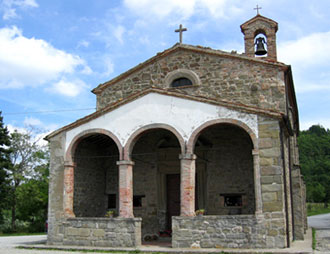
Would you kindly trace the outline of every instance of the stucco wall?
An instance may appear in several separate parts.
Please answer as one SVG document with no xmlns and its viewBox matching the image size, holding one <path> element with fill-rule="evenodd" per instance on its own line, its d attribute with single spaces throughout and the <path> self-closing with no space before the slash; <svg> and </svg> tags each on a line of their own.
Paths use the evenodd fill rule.
<svg viewBox="0 0 330 254">
<path fill-rule="evenodd" d="M 67 149 L 75 136 L 86 130 L 102 127 L 117 136 L 123 147 L 131 135 L 137 130 L 144 126 L 155 123 L 163 123 L 171 126 L 177 130 L 184 140 L 188 140 L 194 130 L 207 121 L 218 119 L 231 119 L 240 121 L 247 125 L 252 130 L 257 137 L 258 135 L 258 130 L 257 115 L 245 113 L 219 106 L 212 105 L 204 103 L 154 93 L 150 93 L 115 110 L 107 113 L 99 117 L 68 131 L 66 135 L 66 147 Z"/>
</svg>

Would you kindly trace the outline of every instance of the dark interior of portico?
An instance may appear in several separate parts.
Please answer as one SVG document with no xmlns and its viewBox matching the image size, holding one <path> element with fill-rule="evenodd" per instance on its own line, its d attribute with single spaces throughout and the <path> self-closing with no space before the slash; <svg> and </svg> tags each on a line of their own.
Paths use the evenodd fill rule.
<svg viewBox="0 0 330 254">
<path fill-rule="evenodd" d="M 119 159 L 118 148 L 112 139 L 105 135 L 101 134 L 93 134 L 85 137 L 79 142 L 75 150 L 74 157 L 74 161 L 76 165 L 74 173 L 74 212 L 76 217 L 104 217 L 108 209 L 113 210 L 118 214 L 118 167 L 116 163 Z"/>
<path fill-rule="evenodd" d="M 253 158 L 252 153 L 253 145 L 251 139 L 246 131 L 241 128 L 231 124 L 217 124 L 204 129 L 201 133 L 195 145 L 195 154 L 197 155 L 196 168 L 197 175 L 196 176 L 197 194 L 196 209 L 205 209 L 206 215 L 225 215 L 248 214 L 254 214 L 255 208 Z"/>
</svg>

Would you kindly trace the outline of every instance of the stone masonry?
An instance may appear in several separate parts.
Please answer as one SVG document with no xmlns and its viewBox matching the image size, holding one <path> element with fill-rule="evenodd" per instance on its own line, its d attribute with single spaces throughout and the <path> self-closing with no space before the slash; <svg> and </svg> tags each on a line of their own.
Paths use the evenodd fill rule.
<svg viewBox="0 0 330 254">
<path fill-rule="evenodd" d="M 88 246 L 109 247 L 133 247 L 141 245 L 141 218 L 131 218 L 127 219 L 121 218 L 114 218 L 110 219 L 106 218 L 71 218 L 62 224 L 60 231 L 61 231 L 62 241 L 57 241 L 56 244 Z"/>
<path fill-rule="evenodd" d="M 230 53 L 199 46 L 177 44 L 111 80 L 100 85 L 92 91 L 97 97 L 97 111 L 50 134 L 46 138 L 50 143 L 50 165 L 48 226 L 48 244 L 129 247 L 139 246 L 146 235 L 155 235 L 166 230 L 172 230 L 172 247 L 231 248 L 287 248 L 293 240 L 303 239 L 307 225 L 305 199 L 306 191 L 303 179 L 300 173 L 298 151 L 296 139 L 299 132 L 298 112 L 292 78 L 291 67 L 277 61 L 276 42 L 277 22 L 258 15 L 242 25 L 246 52 L 242 54 Z M 255 37 L 260 34 L 266 37 L 268 56 L 256 58 L 254 54 Z M 172 82 L 178 78 L 191 80 L 192 85 L 173 87 Z M 115 218 L 104 218 L 109 209 L 115 212 Z M 195 216 L 196 209 L 205 209 L 204 216 Z"/>
<path fill-rule="evenodd" d="M 190 49 L 192 47 L 184 45 L 182 50 L 176 50 L 171 54 L 160 58 L 157 62 L 150 64 L 139 70 L 135 73 L 105 88 L 101 91 L 97 93 L 97 108 L 100 109 L 110 104 L 153 86 L 178 92 L 194 96 L 199 96 L 234 102 L 258 107 L 273 110 L 285 111 L 285 102 L 283 98 L 285 92 L 283 70 L 283 66 L 279 65 L 264 64 L 257 62 L 251 62 L 244 58 L 233 58 L 221 57 L 211 54 L 203 54 L 190 50 L 185 50 L 185 48 Z M 177 70 L 178 66 L 182 69 L 188 69 L 196 73 L 200 78 L 202 86 L 194 86 L 190 88 L 182 89 L 177 89 L 171 88 L 169 84 L 164 83 L 164 79 L 168 73 Z M 210 49 L 205 51 L 207 52 L 214 53 Z"/>
<path fill-rule="evenodd" d="M 273 213 L 271 218 L 266 218 L 262 216 L 248 215 L 239 215 L 233 216 L 229 215 L 218 217 L 220 216 L 207 216 L 185 217 L 173 217 L 173 235 L 172 244 L 174 248 L 188 248 L 196 244 L 203 248 L 252 248 L 272 248 L 276 247 L 278 248 L 285 247 L 285 240 L 283 234 L 283 227 L 284 221 L 281 213 Z M 267 227 L 267 224 L 273 224 L 272 228 Z"/>
</svg>

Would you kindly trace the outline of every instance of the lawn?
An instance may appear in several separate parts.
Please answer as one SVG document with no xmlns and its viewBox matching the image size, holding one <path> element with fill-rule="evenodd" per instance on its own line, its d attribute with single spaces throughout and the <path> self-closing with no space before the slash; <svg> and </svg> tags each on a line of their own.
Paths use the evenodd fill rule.
<svg viewBox="0 0 330 254">
<path fill-rule="evenodd" d="M 311 216 L 321 214 L 330 213 L 330 207 L 325 207 L 324 203 L 307 203 L 307 216 Z"/>
<path fill-rule="evenodd" d="M 41 233 L 30 233 L 22 232 L 19 232 L 15 233 L 0 233 L 0 237 L 13 236 L 23 236 L 27 235 L 25 236 L 32 235 L 46 235 L 46 233 L 45 232 Z"/>
</svg>

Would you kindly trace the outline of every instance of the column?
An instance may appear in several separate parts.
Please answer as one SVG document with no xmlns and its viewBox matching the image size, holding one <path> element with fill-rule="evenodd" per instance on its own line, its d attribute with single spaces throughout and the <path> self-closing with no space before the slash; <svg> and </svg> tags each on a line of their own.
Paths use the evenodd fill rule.
<svg viewBox="0 0 330 254">
<path fill-rule="evenodd" d="M 119 166 L 119 216 L 121 217 L 128 218 L 132 218 L 134 217 L 133 212 L 133 170 L 134 162 L 132 161 L 123 160 L 121 161 L 117 161 L 117 165 Z"/>
<path fill-rule="evenodd" d="M 262 212 L 262 205 L 261 186 L 261 176 L 260 172 L 259 155 L 259 151 L 255 149 L 252 152 L 253 158 L 254 174 L 254 178 L 255 196 L 255 205 L 256 209 L 255 214 L 261 214 Z"/>
<path fill-rule="evenodd" d="M 68 218 L 72 217 L 76 217 L 73 211 L 73 205 L 74 185 L 74 165 L 72 164 L 65 164 L 64 167 L 64 187 L 63 200 L 63 204 L 64 216 Z"/>
<path fill-rule="evenodd" d="M 194 216 L 195 214 L 195 165 L 196 155 L 192 154 L 181 154 L 179 158 L 180 158 L 181 162 L 181 172 L 180 197 L 181 203 L 180 212 L 180 216 Z"/>
</svg>

